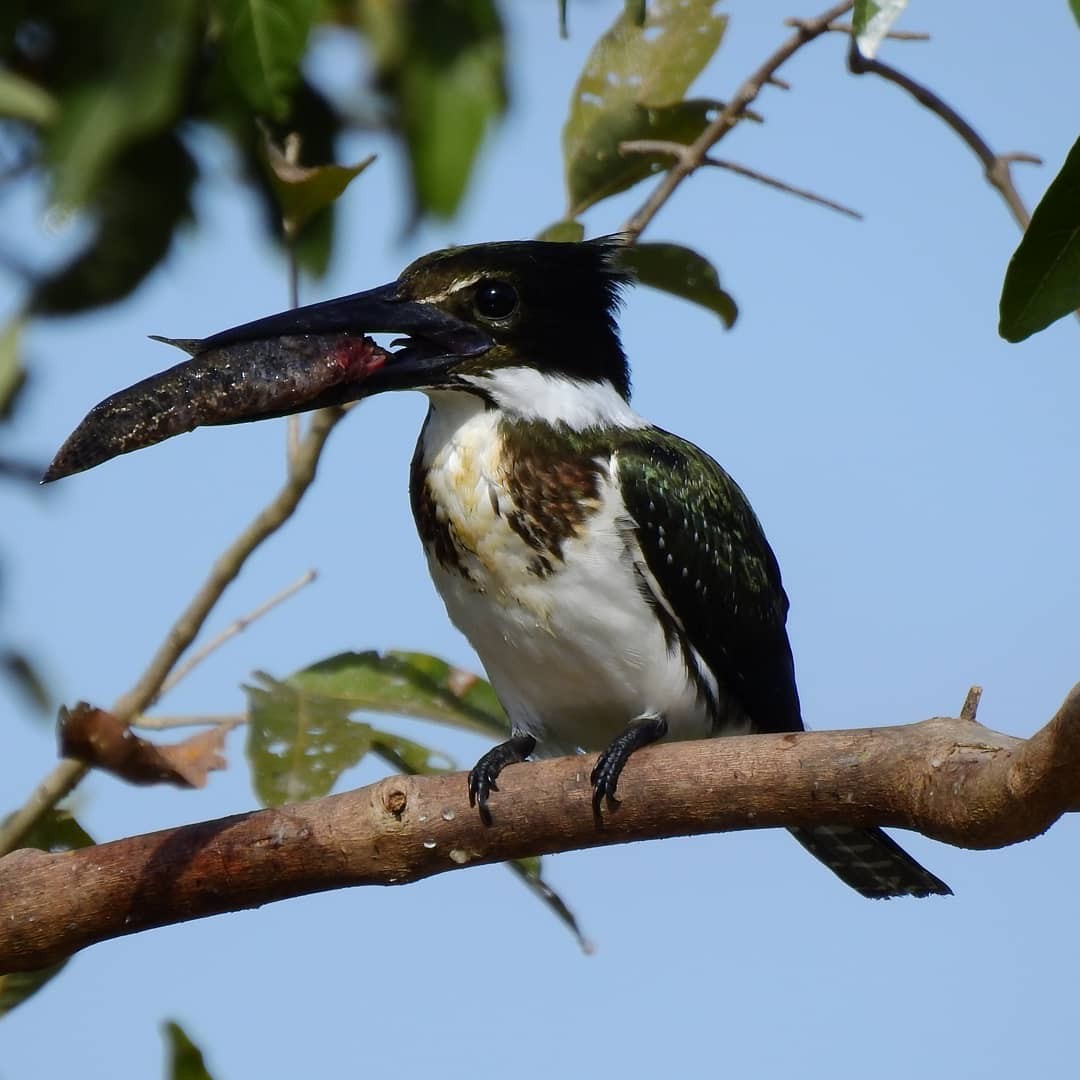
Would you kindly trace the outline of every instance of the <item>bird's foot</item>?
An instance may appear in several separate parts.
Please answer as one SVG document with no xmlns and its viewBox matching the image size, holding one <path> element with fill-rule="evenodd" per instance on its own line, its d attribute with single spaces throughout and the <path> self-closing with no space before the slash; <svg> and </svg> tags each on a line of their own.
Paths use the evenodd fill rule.
<svg viewBox="0 0 1080 1080">
<path fill-rule="evenodd" d="M 532 735 L 518 734 L 497 745 L 483 755 L 471 771 L 468 778 L 469 806 L 477 806 L 483 823 L 490 826 L 492 819 L 487 804 L 490 793 L 498 790 L 496 781 L 502 770 L 508 765 L 524 761 L 535 750 L 536 740 Z"/>
<path fill-rule="evenodd" d="M 618 804 L 615 795 L 619 778 L 627 761 L 633 752 L 662 738 L 667 732 L 667 720 L 662 716 L 650 716 L 635 721 L 619 734 L 601 754 L 589 778 L 593 789 L 592 802 L 594 816 L 598 821 L 601 816 L 601 808 L 605 798 L 610 808 Z"/>
</svg>

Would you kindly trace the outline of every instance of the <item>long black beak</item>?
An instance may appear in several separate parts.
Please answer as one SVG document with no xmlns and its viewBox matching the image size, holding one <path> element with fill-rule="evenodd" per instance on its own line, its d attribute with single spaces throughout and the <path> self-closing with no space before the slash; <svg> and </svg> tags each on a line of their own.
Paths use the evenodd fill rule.
<svg viewBox="0 0 1080 1080">
<path fill-rule="evenodd" d="M 492 346 L 492 340 L 480 328 L 449 315 L 432 304 L 401 298 L 397 282 L 375 289 L 279 313 L 222 332 L 201 340 L 158 339 L 189 351 L 191 359 L 116 393 L 95 406 L 61 447 L 42 480 L 48 482 L 92 467 L 118 455 L 145 447 L 200 426 L 248 422 L 353 401 L 382 391 L 438 385 L 447 371 L 464 358 L 479 355 Z M 404 347 L 392 353 L 376 345 L 367 335 L 382 332 L 402 334 Z"/>
</svg>

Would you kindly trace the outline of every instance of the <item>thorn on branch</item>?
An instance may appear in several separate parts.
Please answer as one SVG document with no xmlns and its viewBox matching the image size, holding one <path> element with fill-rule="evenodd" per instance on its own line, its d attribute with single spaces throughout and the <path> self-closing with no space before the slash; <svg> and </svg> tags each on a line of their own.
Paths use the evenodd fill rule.
<svg viewBox="0 0 1080 1080">
<path fill-rule="evenodd" d="M 976 714 L 981 699 L 982 691 L 982 687 L 975 685 L 970 687 L 960 713 L 960 719 L 973 722 L 976 720 Z"/>
</svg>

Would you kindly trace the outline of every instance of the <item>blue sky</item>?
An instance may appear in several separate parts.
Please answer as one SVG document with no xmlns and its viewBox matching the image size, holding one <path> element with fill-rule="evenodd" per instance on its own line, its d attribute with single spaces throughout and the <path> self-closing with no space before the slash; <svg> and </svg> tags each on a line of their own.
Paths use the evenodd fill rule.
<svg viewBox="0 0 1080 1080">
<path fill-rule="evenodd" d="M 655 222 L 648 237 L 691 243 L 713 258 L 743 313 L 730 333 L 710 313 L 639 288 L 622 320 L 640 412 L 708 448 L 747 490 L 776 549 L 793 603 L 790 624 L 807 724 L 819 728 L 901 723 L 958 710 L 970 683 L 983 684 L 982 722 L 1020 736 L 1036 730 L 1080 677 L 1077 470 L 1080 459 L 1080 328 L 1070 319 L 1018 347 L 996 337 L 997 294 L 1019 231 L 957 137 L 891 85 L 846 75 L 839 36 L 806 49 L 783 71 L 794 91 L 771 90 L 759 105 L 768 122 L 740 127 L 720 153 L 860 208 L 860 224 L 715 171 L 692 178 Z M 162 1053 L 158 1024 L 175 1017 L 204 1048 L 217 1077 L 512 1071 L 523 1078 L 605 1072 L 858 1077 L 1063 1075 L 1072 1056 L 1078 823 L 1066 819 L 1041 839 L 1000 852 L 968 853 L 905 834 L 903 843 L 956 891 L 947 901 L 871 903 L 846 890 L 781 831 L 757 832 L 627 846 L 550 858 L 547 872 L 598 947 L 585 958 L 560 925 L 499 868 L 470 869 L 404 888 L 346 890 L 104 943 L 78 956 L 56 983 L 0 1024 L 0 1079 L 69 1075 L 116 1080 L 157 1075 Z M 64 699 L 107 703 L 129 687 L 213 558 L 277 488 L 284 459 L 283 423 L 196 432 L 42 491 L 0 488 L 4 631 L 37 657 Z M 301 514 L 247 566 L 209 626 L 219 629 L 312 566 L 319 582 L 215 655 L 162 704 L 169 713 L 237 711 L 241 684 L 256 667 L 280 675 L 342 649 L 408 646 L 476 666 L 430 585 L 407 505 L 407 465 L 425 405 L 417 394 L 366 402 L 335 434 Z M 217 177 L 198 194 L 199 224 L 135 298 L 100 315 L 35 325 L 26 342 L 36 377 L 5 447 L 44 463 L 93 402 L 176 359 L 146 333 L 199 336 L 285 306 L 285 268 L 263 239 L 252 207 L 237 200 L 229 159 L 203 140 Z M 402 241 L 401 175 L 391 147 L 357 137 L 347 155 L 383 154 L 343 203 L 341 248 L 330 279 L 304 292 L 308 301 L 389 281 L 414 255 L 450 243 L 529 236 L 560 215 L 563 199 L 557 143 L 570 89 L 590 44 L 619 5 L 572 3 L 570 42 L 558 40 L 553 3 L 530 3 L 510 11 L 514 107 L 486 150 L 462 216 Z M 1062 0 L 988 18 L 986 5 L 916 5 L 904 25 L 933 32 L 932 44 L 887 44 L 883 56 L 929 83 L 963 112 L 996 149 L 1037 152 L 1047 165 L 1017 168 L 1018 187 L 1033 206 L 1075 139 L 1079 31 Z M 255 804 L 239 735 L 232 736 L 229 768 L 200 793 L 131 788 L 95 775 L 75 795 L 80 820 L 100 840 L 249 809 Z M 784 5 L 736 3 L 726 43 L 694 90 L 723 97 L 783 38 Z M 18 804 L 55 759 L 53 733 L 0 687 L 2 802 Z M 41 192 L 27 190 L 4 207 L 5 226 L 47 250 L 68 241 L 40 222 Z M 585 216 L 590 234 L 614 230 L 645 193 L 644 187 Z M 470 764 L 485 747 L 480 740 L 398 722 Z M 373 762 L 345 775 L 344 788 L 380 774 Z"/>
</svg>

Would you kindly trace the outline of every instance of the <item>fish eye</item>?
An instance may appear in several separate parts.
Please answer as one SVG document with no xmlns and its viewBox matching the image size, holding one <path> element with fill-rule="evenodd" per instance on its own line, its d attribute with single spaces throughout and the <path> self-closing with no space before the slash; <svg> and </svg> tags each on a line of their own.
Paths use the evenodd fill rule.
<svg viewBox="0 0 1080 1080">
<path fill-rule="evenodd" d="M 474 307 L 478 315 L 486 319 L 495 320 L 505 319 L 512 315 L 518 307 L 519 297 L 516 289 L 505 281 L 494 279 L 483 279 L 477 285 L 474 297 Z"/>
</svg>

